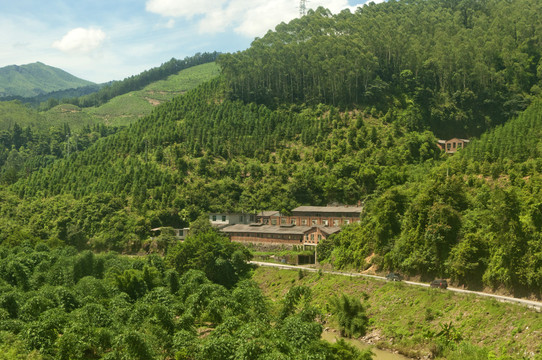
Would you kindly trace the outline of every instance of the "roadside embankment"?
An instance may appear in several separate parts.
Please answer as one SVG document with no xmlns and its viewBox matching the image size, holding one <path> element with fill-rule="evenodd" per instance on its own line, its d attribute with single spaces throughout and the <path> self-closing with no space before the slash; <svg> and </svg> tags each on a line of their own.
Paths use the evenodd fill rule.
<svg viewBox="0 0 542 360">
<path fill-rule="evenodd" d="M 441 357 L 448 351 L 464 347 L 500 356 L 507 355 L 510 359 L 521 358 L 540 358 L 542 351 L 542 315 L 534 310 L 527 307 L 498 301 L 497 299 L 424 287 L 411 286 L 400 282 L 387 282 L 377 279 L 362 277 L 354 277 L 318 272 L 311 272 L 301 269 L 295 270 L 261 267 L 256 269 L 253 277 L 263 290 L 265 294 L 275 301 L 280 300 L 293 285 L 304 285 L 310 287 L 313 293 L 313 303 L 324 315 L 325 326 L 334 327 L 334 320 L 330 313 L 329 299 L 335 295 L 346 294 L 366 297 L 367 313 L 370 319 L 370 329 L 363 341 L 375 344 L 377 347 L 397 351 L 407 356 L 417 358 Z"/>
</svg>

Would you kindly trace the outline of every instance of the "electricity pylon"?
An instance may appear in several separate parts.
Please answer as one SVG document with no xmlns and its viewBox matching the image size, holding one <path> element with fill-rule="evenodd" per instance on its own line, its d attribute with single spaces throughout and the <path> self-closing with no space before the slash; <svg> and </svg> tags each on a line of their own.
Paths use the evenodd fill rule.
<svg viewBox="0 0 542 360">
<path fill-rule="evenodd" d="M 306 0 L 300 0 L 299 11 L 300 17 L 305 16 L 306 14 L 307 9 L 306 8 Z"/>
</svg>

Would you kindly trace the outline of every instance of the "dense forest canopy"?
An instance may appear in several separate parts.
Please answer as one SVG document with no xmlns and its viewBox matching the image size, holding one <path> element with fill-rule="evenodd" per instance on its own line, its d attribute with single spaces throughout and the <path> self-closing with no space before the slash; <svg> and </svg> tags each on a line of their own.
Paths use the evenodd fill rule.
<svg viewBox="0 0 542 360">
<path fill-rule="evenodd" d="M 371 360 L 371 351 L 360 351 L 342 341 L 333 345 L 320 339 L 323 327 L 315 319 L 322 314 L 310 304 L 310 290 L 305 287 L 294 287 L 275 311 L 256 284 L 247 278 L 250 270 L 246 262 L 249 257 L 247 250 L 214 232 L 206 232 L 190 238 L 184 243 L 173 245 L 175 238 L 162 237 L 160 241 L 169 242 L 171 252 L 165 257 L 154 254 L 143 257 L 128 257 L 110 253 L 97 255 L 89 251 L 78 252 L 72 247 L 51 249 L 42 243 L 34 247 L 29 243 L 10 247 L 0 245 L 0 355 L 6 359 L 133 359 L 137 360 L 158 359 L 290 359 Z"/>
<path fill-rule="evenodd" d="M 430 129 L 439 137 L 475 137 L 494 125 L 502 123 L 526 107 L 532 96 L 540 93 L 542 27 L 537 19 L 542 12 L 542 4 L 535 0 L 500 1 L 480 0 L 446 1 L 442 0 L 402 1 L 391 0 L 377 5 L 371 4 L 361 7 L 353 14 L 347 10 L 335 15 L 320 7 L 306 16 L 278 26 L 260 39 L 256 39 L 248 50 L 221 56 L 220 61 L 224 74 L 232 83 L 232 97 L 274 106 L 285 103 L 330 104 L 342 107 L 365 106 L 372 107 L 392 118 L 398 117 L 413 130 Z"/>
</svg>

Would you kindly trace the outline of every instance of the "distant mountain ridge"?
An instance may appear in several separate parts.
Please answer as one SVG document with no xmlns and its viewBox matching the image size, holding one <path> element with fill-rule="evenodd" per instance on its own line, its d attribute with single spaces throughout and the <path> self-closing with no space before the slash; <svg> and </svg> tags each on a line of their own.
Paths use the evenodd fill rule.
<svg viewBox="0 0 542 360">
<path fill-rule="evenodd" d="M 91 82 L 79 78 L 61 69 L 46 65 L 40 62 L 30 64 L 22 65 L 10 65 L 0 69 L 0 98 L 5 97 L 12 96 L 31 97 L 50 92 L 81 87 L 95 84 Z"/>
</svg>

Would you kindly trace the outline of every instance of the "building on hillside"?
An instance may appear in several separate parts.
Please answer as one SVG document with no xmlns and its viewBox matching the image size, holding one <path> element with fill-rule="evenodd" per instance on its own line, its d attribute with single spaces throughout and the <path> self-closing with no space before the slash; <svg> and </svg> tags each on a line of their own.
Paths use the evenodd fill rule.
<svg viewBox="0 0 542 360">
<path fill-rule="evenodd" d="M 277 211 L 263 211 L 255 215 L 256 222 L 244 222 L 239 221 L 235 224 L 231 223 L 225 226 L 221 226 L 221 231 L 229 235 L 231 241 L 254 244 L 262 244 L 276 246 L 300 246 L 304 248 L 317 245 L 322 240 L 333 234 L 340 232 L 341 227 L 359 221 L 363 210 L 363 206 L 301 206 L 292 210 L 291 215 L 286 216 Z M 217 218 L 213 216 L 223 216 L 216 214 L 210 214 L 211 223 L 216 223 L 219 219 L 221 224 L 225 224 L 229 218 Z"/>
<path fill-rule="evenodd" d="M 309 246 L 313 246 L 313 247 L 317 246 L 319 242 L 325 239 L 331 235 L 337 233 L 341 231 L 341 227 L 312 226 L 309 231 L 304 234 L 303 249 Z"/>
<path fill-rule="evenodd" d="M 287 226 L 268 225 L 261 223 L 247 224 L 238 224 L 225 227 L 220 230 L 229 235 L 231 241 L 249 244 L 262 244 L 287 247 L 300 246 L 304 248 L 307 246 L 316 246 L 318 242 L 326 238 L 330 235 L 340 231 L 340 227 L 305 226 L 285 225 Z"/>
<path fill-rule="evenodd" d="M 438 140 L 437 144 L 441 150 L 443 150 L 447 153 L 455 153 L 457 150 L 462 149 L 471 141 L 467 139 L 451 138 L 453 139 L 447 140 Z"/>
<path fill-rule="evenodd" d="M 276 214 L 269 216 L 269 224 L 275 225 L 317 226 L 332 227 L 338 227 L 361 221 L 360 217 L 363 211 L 363 206 L 352 206 L 344 205 L 342 206 L 301 206 L 292 210 L 290 216 L 285 216 L 277 212 Z"/>
<path fill-rule="evenodd" d="M 262 211 L 256 215 L 256 222 L 259 223 L 266 224 L 270 224 L 270 220 L 272 216 L 279 216 L 281 212 L 277 211 Z"/>
<path fill-rule="evenodd" d="M 151 229 L 152 233 L 153 231 L 153 238 L 154 238 L 160 235 L 163 229 L 169 229 L 173 231 L 176 238 L 182 241 L 189 235 L 189 228 L 175 228 L 161 227 Z"/>
<path fill-rule="evenodd" d="M 256 217 L 254 214 L 240 213 L 210 213 L 209 216 L 209 220 L 212 226 L 220 229 L 227 226 L 238 224 L 248 224 L 256 222 Z"/>
</svg>

